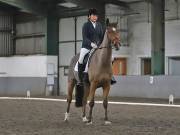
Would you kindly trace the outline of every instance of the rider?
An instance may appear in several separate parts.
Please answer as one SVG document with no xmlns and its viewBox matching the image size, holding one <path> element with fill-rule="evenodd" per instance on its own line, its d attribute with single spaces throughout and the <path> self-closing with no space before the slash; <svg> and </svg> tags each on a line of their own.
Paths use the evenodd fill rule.
<svg viewBox="0 0 180 135">
<path fill-rule="evenodd" d="M 84 82 L 83 81 L 83 61 L 86 54 L 89 53 L 92 48 L 96 49 L 97 48 L 99 47 L 103 40 L 104 36 L 104 31 L 102 26 L 100 22 L 96 21 L 98 20 L 98 11 L 94 8 L 90 8 L 92 9 L 89 9 L 88 17 L 88 21 L 85 23 L 84 24 L 82 30 L 83 41 L 82 42 L 82 47 L 80 51 L 80 54 L 78 62 L 78 74 L 80 83 Z M 116 81 L 113 76 L 110 83 L 112 84 L 116 83 Z"/>
<path fill-rule="evenodd" d="M 104 32 L 102 26 L 100 22 L 97 22 L 98 18 L 98 13 L 96 9 L 94 8 L 90 8 L 92 9 L 89 9 L 88 17 L 88 21 L 85 23 L 84 24 L 82 30 L 83 41 L 82 42 L 82 47 L 80 51 L 80 54 L 78 62 L 78 74 L 80 82 L 82 82 L 83 78 L 83 61 L 86 54 L 89 53 L 92 48 L 96 48 L 99 47 L 99 46 L 103 40 Z"/>
</svg>

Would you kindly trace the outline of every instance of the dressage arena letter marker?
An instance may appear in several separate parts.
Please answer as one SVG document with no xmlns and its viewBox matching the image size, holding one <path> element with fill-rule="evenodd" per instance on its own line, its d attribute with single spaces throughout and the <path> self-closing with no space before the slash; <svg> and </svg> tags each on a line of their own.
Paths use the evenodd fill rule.
<svg viewBox="0 0 180 135">
<path fill-rule="evenodd" d="M 149 83 L 152 84 L 153 84 L 154 80 L 154 78 L 155 77 L 151 76 L 150 77 Z"/>
<path fill-rule="evenodd" d="M 27 98 L 30 98 L 30 90 L 27 90 Z"/>
</svg>

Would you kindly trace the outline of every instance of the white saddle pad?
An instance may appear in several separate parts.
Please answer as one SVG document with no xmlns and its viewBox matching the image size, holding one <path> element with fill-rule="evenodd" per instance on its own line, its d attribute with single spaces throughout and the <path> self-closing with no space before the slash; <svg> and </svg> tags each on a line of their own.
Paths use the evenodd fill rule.
<svg viewBox="0 0 180 135">
<path fill-rule="evenodd" d="M 74 66 L 74 71 L 78 72 L 78 62 L 77 60 L 75 67 Z M 88 66 L 89 58 L 86 64 L 86 66 L 84 72 L 87 73 L 88 71 Z"/>
</svg>

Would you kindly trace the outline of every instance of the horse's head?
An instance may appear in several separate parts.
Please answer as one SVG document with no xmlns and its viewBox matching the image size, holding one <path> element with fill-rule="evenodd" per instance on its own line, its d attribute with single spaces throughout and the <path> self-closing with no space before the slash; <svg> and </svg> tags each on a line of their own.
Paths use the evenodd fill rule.
<svg viewBox="0 0 180 135">
<path fill-rule="evenodd" d="M 119 30 L 117 30 L 117 23 L 109 23 L 109 20 L 106 21 L 107 30 L 107 34 L 108 38 L 111 42 L 113 46 L 114 46 L 116 50 L 119 50 L 120 42 L 120 37 Z"/>
</svg>

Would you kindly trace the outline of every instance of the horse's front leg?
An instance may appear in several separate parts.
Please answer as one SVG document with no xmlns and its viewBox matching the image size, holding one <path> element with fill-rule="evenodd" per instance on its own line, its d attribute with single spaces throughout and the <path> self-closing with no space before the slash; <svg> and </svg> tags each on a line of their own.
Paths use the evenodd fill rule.
<svg viewBox="0 0 180 135">
<path fill-rule="evenodd" d="M 90 88 L 90 84 L 89 83 L 85 83 L 84 86 L 84 92 L 83 101 L 82 114 L 82 120 L 83 122 L 87 122 L 88 120 L 86 117 L 86 109 L 87 99 L 89 95 Z"/>
<path fill-rule="evenodd" d="M 64 121 L 68 121 L 69 120 L 69 116 L 70 106 L 72 99 L 72 95 L 75 84 L 75 80 L 68 80 L 68 89 L 67 102 L 68 103 L 67 108 L 65 115 Z"/>
<path fill-rule="evenodd" d="M 91 83 L 90 88 L 89 101 L 90 99 L 89 105 L 90 109 L 89 112 L 88 123 L 86 124 L 92 124 L 92 113 L 94 105 L 94 99 L 95 93 L 97 86 L 98 83 L 94 81 L 92 82 Z"/>
<path fill-rule="evenodd" d="M 109 81 L 107 82 L 103 85 L 103 104 L 105 111 L 105 118 L 104 118 L 106 126 L 107 125 L 112 123 L 109 121 L 108 120 L 107 107 L 108 109 L 108 97 L 110 89 L 110 82 Z"/>
</svg>

